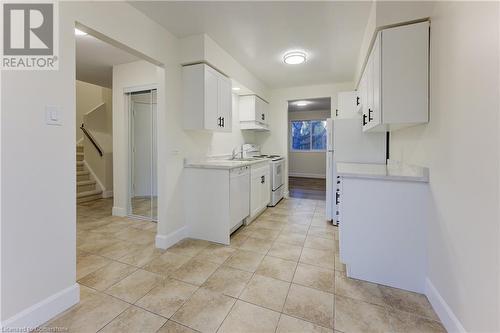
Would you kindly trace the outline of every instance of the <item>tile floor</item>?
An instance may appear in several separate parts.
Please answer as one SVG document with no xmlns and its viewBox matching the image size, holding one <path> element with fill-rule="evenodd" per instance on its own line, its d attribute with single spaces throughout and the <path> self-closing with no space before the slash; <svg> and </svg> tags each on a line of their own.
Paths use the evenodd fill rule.
<svg viewBox="0 0 500 333">
<path fill-rule="evenodd" d="M 249 226 L 241 229 L 232 237 L 231 246 L 223 246 L 199 240 L 184 240 L 165 251 L 154 248 L 155 223 L 110 216 L 111 200 L 101 200 L 78 205 L 77 240 L 77 278 L 81 288 L 81 302 L 46 324 L 45 327 L 62 327 L 71 332 L 246 332 L 253 333 L 276 332 L 343 332 L 347 333 L 368 332 L 445 332 L 425 296 L 356 280 L 346 278 L 344 265 L 338 259 L 338 230 L 324 221 L 324 201 L 301 199 L 283 200 L 276 208 L 270 208 Z"/>
</svg>

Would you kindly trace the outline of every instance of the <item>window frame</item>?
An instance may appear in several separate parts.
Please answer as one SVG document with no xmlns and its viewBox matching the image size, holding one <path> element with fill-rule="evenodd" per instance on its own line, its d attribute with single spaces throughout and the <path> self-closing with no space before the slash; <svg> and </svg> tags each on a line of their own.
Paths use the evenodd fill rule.
<svg viewBox="0 0 500 333">
<path fill-rule="evenodd" d="M 327 146 L 325 146 L 325 149 L 312 149 L 313 144 L 312 139 L 313 134 L 311 122 L 316 121 L 325 121 L 325 123 L 327 119 L 320 118 L 318 119 L 291 119 L 290 118 L 288 127 L 289 133 L 289 152 L 294 153 L 320 153 L 325 152 L 325 154 L 327 150 Z M 293 146 L 292 127 L 292 123 L 294 122 L 309 122 L 310 124 L 310 132 L 309 139 L 311 149 L 306 150 L 294 149 Z"/>
</svg>

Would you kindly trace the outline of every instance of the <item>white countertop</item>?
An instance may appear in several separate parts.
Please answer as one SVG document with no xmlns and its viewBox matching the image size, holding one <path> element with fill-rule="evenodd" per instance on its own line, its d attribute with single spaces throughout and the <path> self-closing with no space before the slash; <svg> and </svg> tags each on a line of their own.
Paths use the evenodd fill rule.
<svg viewBox="0 0 500 333">
<path fill-rule="evenodd" d="M 266 159 L 258 159 L 250 161 L 225 160 L 225 159 L 207 159 L 203 160 L 185 160 L 184 168 L 192 168 L 215 169 L 226 169 L 228 170 L 241 167 L 248 166 L 255 164 L 264 163 L 270 163 L 270 160 Z"/>
<path fill-rule="evenodd" d="M 428 168 L 405 164 L 400 162 L 388 161 L 388 165 L 382 164 L 373 164 L 351 163 L 337 163 L 337 175 L 344 177 L 351 178 L 379 179 L 382 180 L 405 181 L 420 182 L 429 182 L 429 172 Z"/>
</svg>

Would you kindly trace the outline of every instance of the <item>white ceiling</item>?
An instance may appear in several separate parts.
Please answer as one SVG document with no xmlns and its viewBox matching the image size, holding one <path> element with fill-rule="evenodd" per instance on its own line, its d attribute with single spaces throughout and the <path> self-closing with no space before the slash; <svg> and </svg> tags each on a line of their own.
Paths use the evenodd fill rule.
<svg viewBox="0 0 500 333">
<path fill-rule="evenodd" d="M 258 1 L 234 2 L 185 2 L 140 1 L 130 3 L 180 38 L 195 34 L 206 33 L 239 62 L 270 87 L 280 87 L 352 81 L 360 47 L 369 14 L 370 2 L 359 1 L 347 2 L 262 2 Z M 282 58 L 284 51 L 303 48 L 309 55 L 306 64 L 293 66 L 284 64 Z"/>
<path fill-rule="evenodd" d="M 112 66 L 139 60 L 137 57 L 110 44 L 90 35 L 84 36 L 76 36 L 76 79 L 82 81 L 110 88 L 112 87 Z"/>
<path fill-rule="evenodd" d="M 288 101 L 288 112 L 309 111 L 326 110 L 331 111 L 331 97 L 326 97 L 324 98 L 317 98 L 298 100 Z M 303 106 L 297 105 L 300 102 L 306 102 L 307 104 Z"/>
</svg>

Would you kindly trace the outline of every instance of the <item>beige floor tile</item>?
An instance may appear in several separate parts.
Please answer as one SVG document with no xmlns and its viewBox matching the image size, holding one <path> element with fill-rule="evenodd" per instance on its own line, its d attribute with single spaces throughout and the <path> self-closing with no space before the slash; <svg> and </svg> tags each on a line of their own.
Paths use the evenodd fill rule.
<svg viewBox="0 0 500 333">
<path fill-rule="evenodd" d="M 292 281 L 297 263 L 293 261 L 289 261 L 282 259 L 269 256 L 266 256 L 261 263 L 257 269 L 255 273 L 261 275 L 281 280 L 288 282 Z"/>
<path fill-rule="evenodd" d="M 130 226 L 137 229 L 144 230 L 152 231 L 156 232 L 157 227 L 157 223 L 149 221 L 137 220 L 135 220 Z"/>
<path fill-rule="evenodd" d="M 106 293 L 130 303 L 133 303 L 148 293 L 151 289 L 157 285 L 162 281 L 162 277 L 156 274 L 139 269 L 116 284 L 107 289 Z"/>
<path fill-rule="evenodd" d="M 425 295 L 420 294 L 393 288 L 383 286 L 379 286 L 384 298 L 384 303 L 397 310 L 403 311 L 419 315 L 434 320 L 438 321 L 439 320 L 431 305 L 427 299 Z"/>
<path fill-rule="evenodd" d="M 262 218 L 255 222 L 254 223 L 256 227 L 274 230 L 281 231 L 285 224 L 282 222 L 278 221 L 274 221 L 266 218 Z"/>
<path fill-rule="evenodd" d="M 258 275 L 254 275 L 241 294 L 239 298 L 242 300 L 276 311 L 281 312 L 283 308 L 290 284 L 290 283 L 275 279 Z"/>
<path fill-rule="evenodd" d="M 304 248 L 302 251 L 301 256 L 299 261 L 303 263 L 312 265 L 333 270 L 335 266 L 334 261 L 334 255 L 333 251 Z"/>
<path fill-rule="evenodd" d="M 202 332 L 215 332 L 223 321 L 235 302 L 235 299 L 221 294 L 212 292 L 206 289 L 200 288 L 193 295 L 174 315 L 172 319 L 177 322 L 199 331 Z"/>
<path fill-rule="evenodd" d="M 285 243 L 275 242 L 274 242 L 272 246 L 267 255 L 280 258 L 282 259 L 294 261 L 298 261 L 300 257 L 300 255 L 302 251 L 302 247 Z"/>
<path fill-rule="evenodd" d="M 293 279 L 293 283 L 331 293 L 334 293 L 335 289 L 335 272 L 331 270 L 315 266 L 299 263 L 295 272 Z"/>
<path fill-rule="evenodd" d="M 296 318 L 288 316 L 289 315 L 282 314 L 280 318 L 276 333 L 306 333 L 304 332 L 313 333 L 333 333 L 333 329 L 328 329 L 312 323 Z"/>
<path fill-rule="evenodd" d="M 102 291 L 113 285 L 132 273 L 137 269 L 136 267 L 121 263 L 113 261 L 107 265 L 85 276 L 77 281 L 80 283 L 91 288 Z"/>
<path fill-rule="evenodd" d="M 164 250 L 157 248 L 153 245 L 142 245 L 142 247 L 119 258 L 118 261 L 138 267 L 142 267 L 165 252 Z"/>
<path fill-rule="evenodd" d="M 385 301 L 382 293 L 380 289 L 377 284 L 350 278 L 344 276 L 342 273 L 337 271 L 335 274 L 335 294 L 356 299 L 359 300 L 383 306 L 385 305 Z"/>
<path fill-rule="evenodd" d="M 111 262 L 109 259 L 96 255 L 80 251 L 78 251 L 77 260 L 77 270 L 76 279 L 78 280 L 91 273 L 105 266 Z"/>
<path fill-rule="evenodd" d="M 136 305 L 167 318 L 170 318 L 198 288 L 195 286 L 179 281 L 172 279 L 167 279 L 154 288 L 142 298 L 138 300 L 135 304 Z"/>
<path fill-rule="evenodd" d="M 214 263 L 221 264 L 229 258 L 237 250 L 228 246 L 217 244 L 211 244 L 198 254 L 194 258 L 201 261 L 208 261 Z"/>
<path fill-rule="evenodd" d="M 83 244 L 78 245 L 78 249 L 89 253 L 97 254 L 105 248 L 109 246 L 117 243 L 121 241 L 120 240 L 103 236 L 99 234 L 95 233 L 96 237 L 89 237 L 85 240 L 81 243 Z"/>
<path fill-rule="evenodd" d="M 107 237 L 114 237 L 115 234 L 121 231 L 125 228 L 123 224 L 119 223 L 110 222 L 102 226 L 90 230 L 90 232 L 95 232 Z"/>
<path fill-rule="evenodd" d="M 280 233 L 280 229 L 271 229 L 260 227 L 255 227 L 251 229 L 250 237 L 266 240 L 273 240 L 277 238 Z"/>
<path fill-rule="evenodd" d="M 129 227 L 114 235 L 115 237 L 122 240 L 129 241 L 135 244 L 139 244 L 143 245 L 148 244 L 154 244 L 156 233 L 152 231 L 140 230 L 135 228 Z"/>
<path fill-rule="evenodd" d="M 334 247 L 335 243 L 333 239 L 327 239 L 319 237 L 308 235 L 305 240 L 304 247 L 322 250 L 327 250 L 334 251 Z"/>
<path fill-rule="evenodd" d="M 280 314 L 277 312 L 244 302 L 238 300 L 235 304 L 217 332 L 222 333 L 274 333 L 279 320 Z"/>
<path fill-rule="evenodd" d="M 386 308 L 376 305 L 345 297 L 341 296 L 336 296 L 335 305 L 335 329 L 344 332 L 366 332 L 381 333 L 392 332 L 392 326 Z"/>
<path fill-rule="evenodd" d="M 273 242 L 272 240 L 265 240 L 252 237 L 248 237 L 245 242 L 244 242 L 240 245 L 240 249 L 259 253 L 264 254 L 266 254 L 272 246 Z"/>
<path fill-rule="evenodd" d="M 52 320 L 48 323 L 43 325 L 45 327 L 62 327 L 67 328 L 68 332 L 96 332 L 99 330 L 130 306 L 129 304 L 112 297 L 93 290 L 84 286 L 80 286 L 80 303 L 67 310 Z"/>
<path fill-rule="evenodd" d="M 121 333 L 128 332 L 155 333 L 166 321 L 166 319 L 139 308 L 131 306 L 101 330 L 100 333 Z"/>
<path fill-rule="evenodd" d="M 213 274 L 208 279 L 202 286 L 204 288 L 216 292 L 222 293 L 229 296 L 234 297 L 238 297 L 241 293 L 252 276 L 252 273 L 229 267 L 222 266 Z"/>
<path fill-rule="evenodd" d="M 158 256 L 144 266 L 143 268 L 148 271 L 155 273 L 164 275 L 168 275 L 172 273 L 183 265 L 191 259 L 191 257 L 175 254 L 170 252 L 166 252 Z"/>
<path fill-rule="evenodd" d="M 306 236 L 307 235 L 303 234 L 292 232 L 282 231 L 281 233 L 276 239 L 277 242 L 290 244 L 292 245 L 303 246 Z"/>
<path fill-rule="evenodd" d="M 230 247 L 233 248 L 239 248 L 246 240 L 249 236 L 246 235 L 242 233 L 236 232 L 237 233 L 233 233 L 230 238 Z"/>
<path fill-rule="evenodd" d="M 195 256 L 210 245 L 210 243 L 206 241 L 193 239 L 184 239 L 168 249 L 167 251 L 173 253 L 186 256 L 193 257 Z"/>
<path fill-rule="evenodd" d="M 257 268 L 264 257 L 264 255 L 259 253 L 248 251 L 242 250 L 237 250 L 223 265 L 227 266 L 247 271 L 253 273 Z"/>
<path fill-rule="evenodd" d="M 308 236 L 311 236 L 323 238 L 333 240 L 335 239 L 335 234 L 333 230 L 333 229 L 328 228 L 328 229 L 320 227 L 312 226 L 311 226 L 308 231 Z"/>
<path fill-rule="evenodd" d="M 293 233 L 305 235 L 308 233 L 309 226 L 305 225 L 293 224 L 288 224 L 284 226 L 282 230 L 283 233 Z"/>
<path fill-rule="evenodd" d="M 157 331 L 157 333 L 195 333 L 197 332 L 187 327 L 170 320 L 164 325 L 164 326 Z"/>
<path fill-rule="evenodd" d="M 393 310 L 395 311 L 389 311 L 389 316 L 392 329 L 393 332 L 416 333 L 446 333 L 446 330 L 440 322 L 432 320 L 416 315 L 404 312 Z"/>
<path fill-rule="evenodd" d="M 335 270 L 341 272 L 345 273 L 346 272 L 346 268 L 345 264 L 342 263 L 338 254 L 337 252 L 335 255 Z"/>
<path fill-rule="evenodd" d="M 98 254 L 105 257 L 116 260 L 128 254 L 137 252 L 145 245 L 141 245 L 128 242 L 130 241 L 117 240 L 116 242 L 99 250 L 97 253 Z"/>
<path fill-rule="evenodd" d="M 286 301 L 283 312 L 292 316 L 298 317 L 324 327 L 333 328 L 334 314 L 334 295 L 329 293 L 310 288 L 292 284 L 288 295 Z"/>
<path fill-rule="evenodd" d="M 211 262 L 205 261 L 200 261 L 195 259 L 191 259 L 174 272 L 169 275 L 172 277 L 185 282 L 200 286 L 216 271 L 219 265 Z"/>
</svg>

